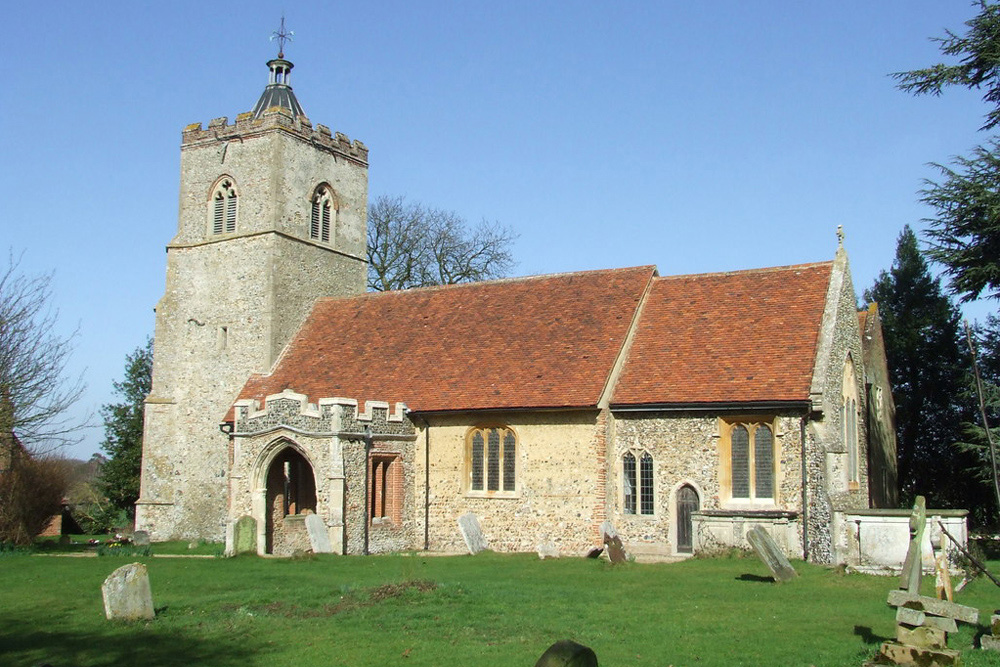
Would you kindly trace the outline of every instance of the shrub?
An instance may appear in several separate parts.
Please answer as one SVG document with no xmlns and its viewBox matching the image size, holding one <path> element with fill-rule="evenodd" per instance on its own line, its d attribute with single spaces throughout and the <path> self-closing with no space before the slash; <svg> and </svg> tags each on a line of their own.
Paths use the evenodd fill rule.
<svg viewBox="0 0 1000 667">
<path fill-rule="evenodd" d="M 53 516 L 61 511 L 63 498 L 68 486 L 68 468 L 62 459 L 43 457 L 32 457 L 23 451 L 11 456 L 8 468 L 0 474 L 0 542 L 7 542 L 16 545 L 30 545 L 33 539 L 42 532 Z"/>
</svg>

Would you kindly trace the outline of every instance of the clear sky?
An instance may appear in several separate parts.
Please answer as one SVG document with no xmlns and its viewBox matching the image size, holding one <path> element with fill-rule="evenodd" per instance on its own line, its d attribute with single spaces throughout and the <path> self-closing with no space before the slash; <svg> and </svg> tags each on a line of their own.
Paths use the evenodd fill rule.
<svg viewBox="0 0 1000 667">
<path fill-rule="evenodd" d="M 905 223 L 920 228 L 928 210 L 917 201 L 922 179 L 936 175 L 926 163 L 964 153 L 987 138 L 976 131 L 986 108 L 976 93 L 955 89 L 938 98 L 914 98 L 895 89 L 889 73 L 938 63 L 941 55 L 930 39 L 948 28 L 961 33 L 976 9 L 964 0 L 622 2 L 393 2 L 279 3 L 245 0 L 237 4 L 193 2 L 12 3 L 5 11 L 3 83 L 0 87 L 0 245 L 23 254 L 22 268 L 30 273 L 54 272 L 53 291 L 63 333 L 79 329 L 71 369 L 90 385 L 82 407 L 94 411 L 114 399 L 111 382 L 122 375 L 125 356 L 153 332 L 153 308 L 165 289 L 165 246 L 176 229 L 180 133 L 184 125 L 250 110 L 268 80 L 265 62 L 277 53 L 269 38 L 284 11 L 295 40 L 284 51 L 296 66 L 290 81 L 309 118 L 364 142 L 370 149 L 370 195 L 399 195 L 466 216 L 499 220 L 518 231 L 516 275 L 652 264 L 665 276 L 829 260 L 836 250 L 836 225 L 843 225 L 858 295 L 892 262 L 897 236 Z M 94 429 L 68 454 L 85 458 L 99 449 L 101 429 Z M 997 310 L 991 302 L 970 309 L 975 318 Z"/>
</svg>

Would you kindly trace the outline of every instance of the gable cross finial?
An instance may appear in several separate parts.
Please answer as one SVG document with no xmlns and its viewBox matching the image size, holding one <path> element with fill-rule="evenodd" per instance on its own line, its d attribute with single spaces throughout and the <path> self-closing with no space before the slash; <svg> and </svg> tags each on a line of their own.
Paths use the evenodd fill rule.
<svg viewBox="0 0 1000 667">
<path fill-rule="evenodd" d="M 280 29 L 272 33 L 270 40 L 273 41 L 277 39 L 279 43 L 279 47 L 278 58 L 284 58 L 284 54 L 283 52 L 286 41 L 293 41 L 294 31 L 286 31 L 285 26 L 285 18 L 282 14 L 281 20 Z"/>
<path fill-rule="evenodd" d="M 844 236 L 843 225 L 838 225 L 837 230 L 838 246 L 843 247 Z"/>
</svg>

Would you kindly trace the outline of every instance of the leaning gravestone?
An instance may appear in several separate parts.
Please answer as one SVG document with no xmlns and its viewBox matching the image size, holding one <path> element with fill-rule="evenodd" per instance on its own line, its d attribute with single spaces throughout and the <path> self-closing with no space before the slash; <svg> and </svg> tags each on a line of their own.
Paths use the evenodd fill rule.
<svg viewBox="0 0 1000 667">
<path fill-rule="evenodd" d="M 234 529 L 234 551 L 236 555 L 247 553 L 257 554 L 257 522 L 253 517 L 245 515 L 237 520 Z"/>
<path fill-rule="evenodd" d="M 747 532 L 747 538 L 760 559 L 768 566 L 776 582 L 781 583 L 790 581 L 798 575 L 787 558 L 769 534 L 759 526 L 755 526 Z"/>
<path fill-rule="evenodd" d="M 458 524 L 460 531 L 470 553 L 474 555 L 489 548 L 485 537 L 482 532 L 478 519 L 475 514 L 470 512 L 459 517 Z"/>
<path fill-rule="evenodd" d="M 607 548 L 607 554 L 611 563 L 616 564 L 627 563 L 628 557 L 622 542 L 613 526 L 610 522 L 606 521 L 601 524 L 601 529 L 603 536 L 603 541 Z"/>
<path fill-rule="evenodd" d="M 535 547 L 540 560 L 543 560 L 547 558 L 560 558 L 560 553 L 559 548 L 553 543 L 549 541 L 545 541 L 540 543 Z"/>
<path fill-rule="evenodd" d="M 144 530 L 137 530 L 133 532 L 132 541 L 135 546 L 150 546 L 150 537 L 148 532 Z"/>
<path fill-rule="evenodd" d="M 332 553 L 333 549 L 329 537 L 329 533 L 325 524 L 321 517 L 317 514 L 308 514 L 305 519 L 305 524 L 310 541 L 313 553 Z"/>
<path fill-rule="evenodd" d="M 102 585 L 102 592 L 107 620 L 128 620 L 153 619 L 155 615 L 152 599 L 150 584 L 146 566 L 140 563 L 133 563 L 119 568 L 109 575 Z"/>
<path fill-rule="evenodd" d="M 535 667 L 598 667 L 597 657 L 593 650 L 570 640 L 562 640 L 555 643 L 547 649 L 535 664 Z"/>
</svg>

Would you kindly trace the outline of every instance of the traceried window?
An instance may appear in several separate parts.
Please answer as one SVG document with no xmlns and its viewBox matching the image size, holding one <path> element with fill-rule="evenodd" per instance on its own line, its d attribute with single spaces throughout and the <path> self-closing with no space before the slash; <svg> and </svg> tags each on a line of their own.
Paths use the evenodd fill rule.
<svg viewBox="0 0 1000 667">
<path fill-rule="evenodd" d="M 332 220 L 335 214 L 335 209 L 333 196 L 329 186 L 321 185 L 316 190 L 311 201 L 310 228 L 309 232 L 310 238 L 329 244 L 331 237 Z"/>
<path fill-rule="evenodd" d="M 622 456 L 623 486 L 623 502 L 625 514 L 654 515 L 653 480 L 653 458 L 648 452 L 642 452 L 638 457 L 638 477 L 637 473 L 637 458 L 635 452 L 629 451 Z"/>
<path fill-rule="evenodd" d="M 517 439 L 515 434 L 511 429 L 504 427 L 474 428 L 468 435 L 467 447 L 468 491 L 492 495 L 513 494 L 516 490 L 516 471 Z"/>
<path fill-rule="evenodd" d="M 232 233 L 236 231 L 238 196 L 232 180 L 227 178 L 220 181 L 213 192 L 211 204 L 212 208 L 212 234 Z"/>
<path fill-rule="evenodd" d="M 734 501 L 754 501 L 773 502 L 775 498 L 775 466 L 774 441 L 772 421 L 748 421 L 729 422 L 724 424 L 720 466 L 724 490 L 728 491 L 729 498 Z"/>
</svg>

